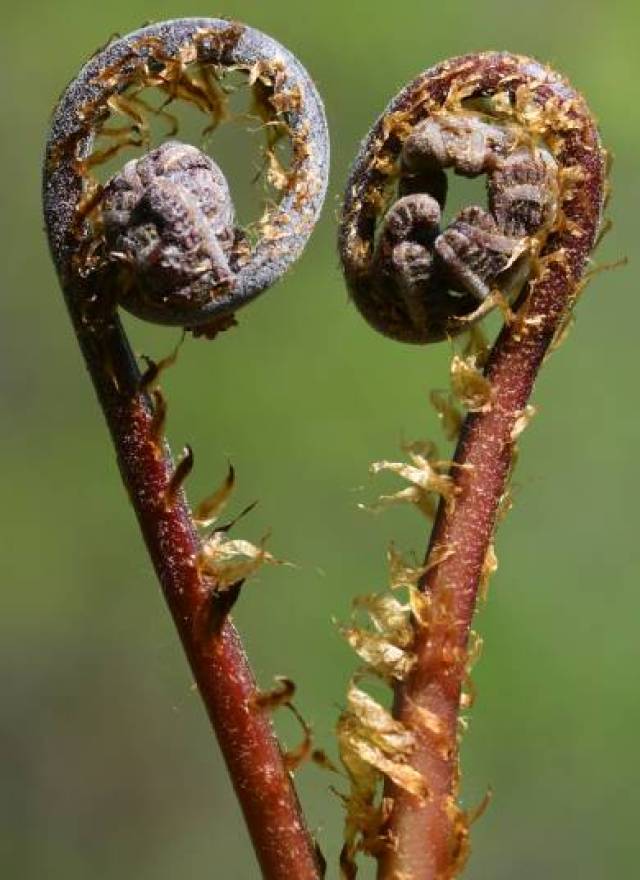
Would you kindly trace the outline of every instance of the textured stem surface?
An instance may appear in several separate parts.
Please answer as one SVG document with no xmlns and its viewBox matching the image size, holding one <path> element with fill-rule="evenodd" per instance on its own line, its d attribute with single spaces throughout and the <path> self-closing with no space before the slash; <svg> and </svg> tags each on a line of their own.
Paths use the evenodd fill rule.
<svg viewBox="0 0 640 880">
<path fill-rule="evenodd" d="M 182 491 L 167 501 L 174 466 L 163 439 L 158 437 L 149 400 L 139 389 L 139 374 L 118 321 L 88 331 L 76 323 L 83 351 L 115 445 L 120 470 L 162 588 L 227 765 L 265 878 L 280 880 L 293 877 L 314 880 L 321 876 L 314 844 L 306 828 L 289 772 L 285 767 L 267 710 L 255 702 L 259 692 L 236 630 L 211 592 L 211 585 L 202 578 L 196 561 L 201 546 Z"/>
<path fill-rule="evenodd" d="M 111 43 L 92 58 L 66 90 L 54 115 L 45 161 L 44 205 L 49 241 L 71 317 L 114 442 L 121 474 L 240 802 L 264 877 L 268 880 L 320 880 L 322 869 L 315 844 L 304 822 L 293 783 L 237 633 L 227 615 L 233 593 L 220 589 L 200 563 L 202 545 L 180 485 L 189 468 L 176 469 L 163 436 L 164 406 L 161 396 L 148 396 L 115 310 L 120 291 L 104 284 L 104 233 L 100 204 L 106 190 L 91 176 L 91 168 L 126 145 L 140 146 L 146 126 L 141 92 L 149 87 L 162 89 L 166 105 L 182 97 L 212 112 L 218 94 L 209 80 L 220 70 L 243 71 L 265 115 L 291 139 L 292 157 L 279 202 L 270 208 L 260 222 L 260 234 L 243 266 L 220 287 L 213 287 L 203 307 L 159 316 L 162 323 L 204 328 L 212 318 L 228 318 L 277 280 L 300 253 L 318 216 L 326 187 L 328 160 L 327 130 L 321 101 L 303 66 L 275 40 L 246 26 L 219 19 L 183 19 L 152 25 Z M 108 150 L 91 152 L 114 108 L 123 108 L 137 123 Z M 210 126 L 220 121 L 215 114 L 208 119 Z M 192 80 L 188 72 L 195 67 L 200 71 Z"/>
<path fill-rule="evenodd" d="M 427 556 L 432 564 L 420 583 L 431 610 L 428 620 L 416 624 L 416 665 L 407 678 L 396 685 L 394 715 L 415 733 L 416 744 L 409 763 L 422 774 L 430 794 L 423 800 L 387 780 L 384 793 L 394 802 L 386 826 L 392 845 L 384 847 L 379 862 L 380 880 L 448 880 L 461 872 L 468 847 L 468 817 L 457 807 L 458 771 L 458 722 L 462 688 L 467 672 L 467 649 L 478 589 L 492 541 L 498 508 L 512 465 L 517 428 L 544 357 L 579 292 L 581 277 L 600 224 L 606 168 L 597 130 L 583 100 L 560 76 L 528 59 L 501 53 L 460 57 L 427 72 L 396 97 L 362 148 L 352 179 L 353 189 L 345 210 L 347 221 L 342 244 L 353 255 L 347 269 L 352 287 L 368 292 L 374 223 L 371 212 L 362 209 L 368 190 L 378 182 L 380 162 L 371 162 L 371 153 L 398 152 L 392 128 L 414 121 L 442 107 L 454 108 L 457 101 L 503 94 L 513 118 L 529 136 L 542 137 L 558 163 L 560 174 L 558 219 L 546 237 L 517 306 L 517 319 L 501 332 L 484 371 L 491 387 L 490 404 L 482 411 L 467 415 L 450 472 L 456 487 L 455 505 L 441 501 Z"/>
</svg>

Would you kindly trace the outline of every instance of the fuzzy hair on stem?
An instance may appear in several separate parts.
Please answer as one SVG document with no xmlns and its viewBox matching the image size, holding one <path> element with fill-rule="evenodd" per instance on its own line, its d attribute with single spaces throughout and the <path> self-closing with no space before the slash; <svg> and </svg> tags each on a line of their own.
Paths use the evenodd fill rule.
<svg viewBox="0 0 640 880">
<path fill-rule="evenodd" d="M 458 806 L 459 760 L 458 727 L 472 655 L 471 626 L 479 590 L 496 563 L 492 536 L 513 463 L 517 437 L 528 418 L 528 401 L 545 355 L 560 337 L 584 284 L 585 266 L 599 234 L 606 189 L 606 156 L 593 118 L 583 98 L 560 75 L 530 58 L 499 51 L 452 58 L 421 74 L 393 99 L 361 146 L 346 188 L 339 244 L 345 278 L 354 301 L 371 325 L 389 337 L 423 343 L 457 335 L 482 316 L 472 294 L 479 289 L 478 277 L 497 289 L 489 307 L 502 305 L 506 321 L 481 371 L 456 355 L 451 372 L 467 410 L 448 477 L 448 491 L 441 498 L 412 606 L 413 634 L 408 672 L 394 682 L 393 718 L 410 742 L 394 766 L 395 777 L 385 773 L 384 797 L 374 842 L 370 826 L 362 830 L 360 848 L 378 858 L 379 880 L 449 880 L 460 875 L 467 857 L 470 816 Z M 489 177 L 489 214 L 473 229 L 478 213 L 464 215 L 465 227 L 440 231 L 438 215 L 446 194 L 445 166 L 469 177 L 484 171 Z M 494 240 L 496 235 L 512 237 L 521 235 L 526 271 L 512 290 L 502 289 L 498 245 L 507 255 L 511 246 Z M 394 204 L 413 196 L 419 197 L 396 220 Z M 424 489 L 411 488 L 414 504 L 424 500 L 433 482 Z M 464 142 L 464 133 L 489 131 L 482 141 Z M 437 243 L 460 244 L 453 262 L 449 251 Z M 421 793 L 412 773 L 417 773 L 425 787 Z M 462 287 L 451 285 L 452 269 Z M 351 859 L 344 877 L 355 874 Z"/>
<path fill-rule="evenodd" d="M 322 103 L 308 74 L 295 57 L 273 39 L 249 27 L 220 19 L 192 18 L 153 24 L 111 43 L 94 55 L 65 91 L 55 111 L 46 150 L 43 188 L 44 212 L 51 251 L 81 348 L 114 443 L 120 472 L 243 811 L 263 876 L 269 880 L 318 880 L 324 873 L 316 846 L 304 822 L 292 780 L 240 640 L 227 613 L 240 584 L 222 591 L 203 563 L 203 545 L 181 486 L 194 461 L 190 449 L 176 469 L 162 431 L 167 407 L 161 393 L 151 387 L 160 370 L 153 364 L 142 378 L 117 314 L 121 291 L 116 279 L 126 251 L 111 248 L 104 230 L 122 225 L 121 239 L 131 253 L 127 270 L 167 265 L 167 285 L 176 277 L 185 293 L 155 304 L 165 309 L 155 320 L 213 334 L 232 325 L 234 313 L 276 282 L 300 254 L 318 216 L 327 184 L 328 138 Z M 222 186 L 210 161 L 178 149 L 179 174 L 175 174 L 175 155 L 160 154 L 153 164 L 132 166 L 112 192 L 108 218 L 100 216 L 106 188 L 91 178 L 94 164 L 130 145 L 140 146 L 145 129 L 141 88 L 158 87 L 166 99 L 161 116 L 174 100 L 186 100 L 206 111 L 216 123 L 218 91 L 213 81 L 220 70 L 240 70 L 259 95 L 267 129 L 276 125 L 291 141 L 292 161 L 286 173 L 280 175 L 280 199 L 259 222 L 257 241 L 244 251 L 244 259 L 204 292 L 193 251 L 217 255 L 227 234 L 198 195 L 197 187 Z M 98 155 L 93 151 L 97 135 L 115 107 L 133 120 L 128 130 L 112 129 L 113 146 Z M 136 236 L 145 243 L 145 259 L 135 252 Z M 184 235 L 184 220 L 195 224 L 193 234 Z M 188 70 L 199 65 L 200 75 L 193 79 Z"/>
</svg>

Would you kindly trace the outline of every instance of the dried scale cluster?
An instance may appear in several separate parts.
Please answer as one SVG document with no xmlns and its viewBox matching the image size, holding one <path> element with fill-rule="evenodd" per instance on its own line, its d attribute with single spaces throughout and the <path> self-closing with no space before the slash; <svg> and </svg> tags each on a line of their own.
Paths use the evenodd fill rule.
<svg viewBox="0 0 640 880">
<path fill-rule="evenodd" d="M 263 548 L 228 536 L 228 528 L 215 523 L 233 488 L 234 474 L 191 514 L 181 487 L 194 462 L 190 448 L 175 466 L 163 436 L 167 407 L 157 379 L 175 355 L 140 372 L 117 315 L 119 305 L 146 319 L 182 327 L 210 337 L 233 324 L 236 311 L 276 282 L 301 252 L 319 214 L 327 184 L 328 140 L 322 103 L 306 71 L 290 53 L 272 39 L 248 27 L 218 19 L 182 19 L 150 26 L 109 44 L 92 57 L 63 95 L 53 117 L 44 168 L 44 210 L 51 250 L 78 338 L 114 441 L 121 473 L 196 681 L 217 736 L 243 810 L 263 874 L 273 880 L 317 880 L 323 873 L 322 860 L 303 820 L 290 775 L 296 757 L 282 755 L 268 715 L 275 706 L 290 702 L 290 689 L 278 696 L 260 694 L 228 612 L 244 579 L 263 563 L 277 561 Z M 256 115 L 263 124 L 268 179 L 278 195 L 249 233 L 237 226 L 229 187 L 216 163 L 202 151 L 176 140 L 178 125 L 171 112 L 174 102 L 187 102 L 203 112 L 208 133 L 228 117 L 224 78 L 232 70 L 244 75 Z M 150 117 L 165 122 L 170 139 L 128 163 L 104 185 L 98 181 L 96 168 L 125 149 L 151 146 Z M 292 155 L 285 168 L 278 160 L 277 141 L 287 138 Z M 161 105 L 149 104 L 145 89 L 160 91 Z"/>
<path fill-rule="evenodd" d="M 422 343 L 465 334 L 466 342 L 452 357 L 450 395 L 431 392 L 448 440 L 458 439 L 453 462 L 440 461 L 434 443 L 409 444 L 409 462 L 377 462 L 372 471 L 389 470 L 409 482 L 408 487 L 379 501 L 376 508 L 407 501 L 435 520 L 424 565 L 400 565 L 392 553 L 391 593 L 360 600 L 373 625 L 346 629 L 346 636 L 365 663 L 364 671 L 392 684 L 395 702 L 390 714 L 352 683 L 338 732 L 342 759 L 351 780 L 341 872 L 346 879 L 356 875 L 355 857 L 360 850 L 378 858 L 380 880 L 449 880 L 460 875 L 467 857 L 470 815 L 458 805 L 458 737 L 464 723 L 460 713 L 472 702 L 469 673 L 481 645 L 470 629 L 475 606 L 497 564 L 492 541 L 497 520 L 508 508 L 508 483 L 519 435 L 533 415 L 528 400 L 545 354 L 562 338 L 574 304 L 584 285 L 583 272 L 601 225 L 607 165 L 596 127 L 583 98 L 559 75 L 526 57 L 488 52 L 449 60 L 423 73 L 394 98 L 361 146 L 346 188 L 339 244 L 345 278 L 355 303 L 372 326 L 391 338 Z M 466 207 L 443 228 L 447 168 L 466 176 L 487 175 L 488 207 Z M 506 322 L 490 352 L 475 322 L 498 305 Z M 404 603 L 395 599 L 400 586 L 408 590 Z"/>
</svg>

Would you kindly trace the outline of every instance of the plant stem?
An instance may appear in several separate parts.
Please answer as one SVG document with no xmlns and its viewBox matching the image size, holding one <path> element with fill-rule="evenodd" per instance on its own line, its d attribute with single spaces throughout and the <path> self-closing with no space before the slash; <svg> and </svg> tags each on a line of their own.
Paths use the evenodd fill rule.
<svg viewBox="0 0 640 880">
<path fill-rule="evenodd" d="M 238 636 L 227 615 L 241 584 L 225 590 L 200 565 L 201 542 L 180 486 L 192 465 L 188 456 L 175 468 L 163 434 L 164 402 L 159 394 L 148 396 L 116 313 L 119 305 L 142 317 L 211 337 L 234 323 L 235 312 L 276 282 L 301 253 L 322 207 L 328 176 L 328 136 L 322 101 L 301 62 L 273 39 L 245 25 L 223 19 L 187 18 L 155 23 L 111 42 L 94 54 L 65 91 L 54 113 L 44 164 L 43 198 L 49 243 L 72 320 L 113 439 L 123 480 L 237 793 L 265 880 L 320 880 L 322 862 L 304 822 L 293 784 Z M 244 72 L 248 91 L 265 125 L 277 123 L 292 143 L 286 190 L 262 217 L 258 239 L 240 261 L 234 247 L 246 238 L 233 219 L 233 203 L 228 185 L 212 158 L 188 145 L 168 141 L 151 150 L 148 105 L 137 96 L 151 87 L 163 93 L 163 108 L 179 98 L 203 111 L 208 133 L 225 118 L 224 74 Z M 95 170 L 125 148 L 142 146 L 150 150 L 102 185 Z M 113 116 L 123 117 L 130 124 L 108 126 Z M 172 114 L 153 110 L 174 128 Z M 143 241 L 155 240 L 151 259 Z M 121 276 L 122 260 L 127 264 L 126 279 Z"/>
<path fill-rule="evenodd" d="M 291 778 L 282 757 L 267 710 L 257 705 L 257 687 L 238 635 L 218 598 L 201 576 L 197 563 L 200 544 L 182 491 L 167 501 L 167 492 L 174 469 L 165 441 L 154 430 L 153 411 L 147 395 L 140 391 L 139 373 L 118 320 L 89 328 L 74 314 L 75 327 L 116 448 L 121 474 L 200 693 L 215 732 L 239 800 L 265 880 L 318 880 L 322 874 L 313 840 L 305 824 Z"/>
<path fill-rule="evenodd" d="M 430 792 L 423 802 L 387 780 L 384 793 L 394 801 L 387 828 L 393 844 L 385 849 L 379 861 L 379 880 L 448 880 L 460 874 L 468 851 L 468 817 L 457 807 L 458 769 L 458 721 L 462 688 L 467 674 L 467 648 L 483 566 L 492 541 L 500 499 L 505 491 L 514 456 L 516 420 L 522 415 L 543 359 L 578 293 L 586 259 L 594 243 L 600 219 L 604 181 L 604 159 L 595 128 L 579 98 L 571 92 L 574 128 L 563 130 L 563 146 L 558 155 L 563 167 L 579 167 L 580 184 L 565 199 L 561 207 L 569 223 L 547 240 L 539 270 L 522 295 L 516 322 L 504 327 L 492 351 L 484 373 L 492 388 L 491 404 L 486 412 L 470 413 L 465 420 L 450 472 L 457 489 L 455 505 L 440 504 L 426 559 L 437 560 L 419 583 L 433 614 L 424 625 L 417 622 L 414 648 L 418 661 L 409 676 L 395 688 L 394 715 L 416 734 L 416 747 L 410 762 L 423 775 Z M 537 99 L 542 103 L 557 92 L 566 100 L 569 88 L 554 83 L 539 90 Z M 436 718 L 437 725 L 424 722 Z"/>
</svg>

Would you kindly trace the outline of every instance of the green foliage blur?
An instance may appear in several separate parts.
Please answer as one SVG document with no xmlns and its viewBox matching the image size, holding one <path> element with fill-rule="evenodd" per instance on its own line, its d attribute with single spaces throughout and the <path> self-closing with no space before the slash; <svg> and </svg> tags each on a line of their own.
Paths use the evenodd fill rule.
<svg viewBox="0 0 640 880">
<path fill-rule="evenodd" d="M 317 743 L 334 755 L 333 730 L 356 659 L 340 638 L 334 619 L 346 620 L 353 596 L 386 588 L 385 550 L 392 538 L 403 551 L 422 553 L 427 530 L 417 511 L 400 509 L 375 517 L 356 509 L 395 482 L 367 475 L 370 461 L 397 456 L 402 440 L 440 436 L 437 420 L 428 403 L 428 389 L 447 387 L 448 345 L 423 348 L 398 345 L 373 334 L 346 299 L 334 243 L 341 190 L 360 139 L 394 93 L 424 68 L 446 57 L 477 49 L 503 49 L 532 54 L 562 70 L 585 93 L 614 154 L 612 230 L 597 256 L 601 263 L 627 254 L 632 265 L 597 276 L 581 303 L 570 340 L 548 363 L 534 395 L 540 412 L 522 440 L 514 510 L 498 533 L 500 568 L 476 623 L 486 645 L 475 675 L 479 694 L 463 749 L 464 803 L 473 806 L 491 785 L 494 803 L 473 830 L 473 852 L 466 878 L 502 880 L 631 877 L 637 868 L 636 819 L 640 806 L 638 639 L 640 541 L 638 537 L 638 328 L 640 309 L 636 288 L 639 120 L 633 87 L 639 77 L 636 0 L 514 3 L 338 2 L 223 0 L 218 5 L 114 0 L 106 4 L 28 0 L 4 9 L 0 54 L 3 76 L 0 388 L 3 495 L 0 612 L 0 874 L 4 877 L 110 880 L 206 877 L 251 880 L 258 874 L 242 820 L 121 486 L 112 450 L 76 345 L 45 244 L 40 211 L 40 163 L 49 117 L 58 95 L 88 55 L 116 31 L 123 34 L 148 21 L 199 13 L 233 17 L 268 32 L 298 54 L 315 78 L 326 103 L 333 144 L 332 177 L 324 214 L 303 258 L 284 282 L 240 315 L 240 326 L 214 343 L 190 339 L 163 383 L 169 399 L 169 435 L 176 451 L 189 441 L 197 462 L 188 489 L 195 500 L 219 483 L 231 458 L 239 475 L 234 511 L 257 498 L 260 504 L 237 532 L 254 540 L 270 531 L 270 549 L 299 567 L 265 571 L 246 587 L 235 615 L 261 683 L 268 687 L 274 674 L 289 674 L 299 685 L 298 707 L 314 727 Z M 308 765 L 297 774 L 302 797 L 335 878 L 342 818 L 331 775 Z M 161 358 L 178 341 L 179 333 L 127 320 L 137 351 Z M 218 158 L 233 184 L 246 186 L 254 172 L 225 144 Z M 285 740 L 294 746 L 300 733 L 288 718 L 277 719 Z"/>
</svg>

